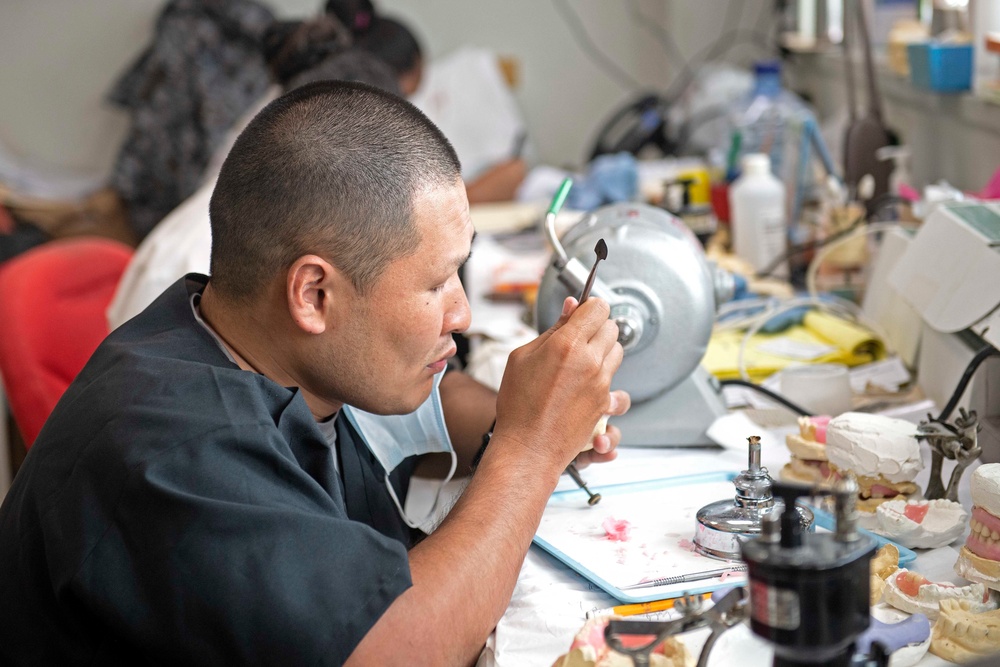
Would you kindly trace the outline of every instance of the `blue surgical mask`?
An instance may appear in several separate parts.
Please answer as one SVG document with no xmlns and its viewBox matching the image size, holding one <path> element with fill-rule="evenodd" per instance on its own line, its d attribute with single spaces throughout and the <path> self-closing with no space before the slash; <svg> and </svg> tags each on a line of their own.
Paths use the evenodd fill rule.
<svg viewBox="0 0 1000 667">
<path fill-rule="evenodd" d="M 426 401 L 413 412 L 405 415 L 377 415 L 346 405 L 341 409 L 362 438 L 368 448 L 385 470 L 385 483 L 398 511 L 406 523 L 413 528 L 421 527 L 436 514 L 443 488 L 452 477 L 457 465 L 457 458 L 446 428 L 439 390 L 443 372 L 435 376 L 432 392 Z M 407 515 L 399 501 L 389 479 L 389 475 L 405 458 L 432 453 L 450 453 L 452 461 L 450 471 L 439 487 L 432 507 L 427 516 L 420 520 L 414 520 Z"/>
</svg>

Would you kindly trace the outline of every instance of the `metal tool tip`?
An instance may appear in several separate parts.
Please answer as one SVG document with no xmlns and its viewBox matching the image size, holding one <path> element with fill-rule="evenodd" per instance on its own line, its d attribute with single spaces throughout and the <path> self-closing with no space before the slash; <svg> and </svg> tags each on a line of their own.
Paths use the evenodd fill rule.
<svg viewBox="0 0 1000 667">
<path fill-rule="evenodd" d="M 602 237 L 597 243 L 595 247 L 595 252 L 598 258 L 602 260 L 606 260 L 608 252 L 607 245 L 604 239 Z"/>
<path fill-rule="evenodd" d="M 599 503 L 601 499 L 601 494 L 593 494 L 589 497 L 588 502 L 588 506 L 593 506 Z"/>
</svg>

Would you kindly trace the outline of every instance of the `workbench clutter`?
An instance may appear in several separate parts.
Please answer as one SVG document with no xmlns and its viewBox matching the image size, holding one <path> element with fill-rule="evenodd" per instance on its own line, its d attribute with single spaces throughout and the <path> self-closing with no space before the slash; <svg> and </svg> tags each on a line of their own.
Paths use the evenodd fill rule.
<svg viewBox="0 0 1000 667">
<path fill-rule="evenodd" d="M 745 566 L 747 579 L 702 581 L 696 578 L 678 587 L 683 577 L 650 580 L 649 586 L 672 586 L 669 600 L 626 605 L 592 613 L 554 666 L 673 665 L 709 664 L 716 646 L 724 646 L 726 635 L 749 623 L 752 633 L 765 640 L 779 665 L 923 665 L 925 656 L 964 663 L 1000 650 L 991 631 L 1000 618 L 1000 576 L 996 513 L 1000 483 L 1000 464 L 981 465 L 972 476 L 972 531 L 956 562 L 955 551 L 941 545 L 958 541 L 968 515 L 949 500 L 907 500 L 904 491 L 919 495 L 919 488 L 908 481 L 923 465 L 916 442 L 934 432 L 885 417 L 849 414 L 833 420 L 805 420 L 799 424 L 814 443 L 825 444 L 831 423 L 834 448 L 845 450 L 826 489 L 772 481 L 760 465 L 760 437 L 750 437 L 750 465 L 735 481 L 736 499 L 705 506 L 698 514 L 699 527 L 708 516 L 734 509 L 749 513 L 733 518 L 731 531 L 743 531 L 742 539 L 733 542 L 738 553 L 704 554 L 720 558 L 736 577 Z M 618 546 L 618 556 L 602 566 L 592 559 L 580 565 L 556 550 L 549 551 L 600 586 L 599 572 L 611 572 L 638 558 L 657 567 L 655 513 L 647 512 L 634 525 L 605 538 Z M 556 545 L 571 552 L 570 540 L 588 541 L 588 533 L 571 527 L 591 510 L 573 509 L 568 491 L 553 501 L 562 509 L 546 517 L 567 526 L 564 539 L 543 519 L 541 532 L 548 551 Z M 682 496 L 696 503 L 726 486 L 704 476 L 662 484 L 645 483 L 646 503 L 661 508 L 671 488 L 689 488 Z M 891 508 L 917 529 L 892 535 L 912 545 L 920 554 L 860 525 L 859 508 Z M 908 451 L 901 465 L 888 455 L 879 462 L 877 442 L 887 433 Z M 610 488 L 613 499 L 631 496 L 634 508 L 643 494 L 623 486 Z M 922 563 L 932 568 L 936 561 L 945 563 L 963 578 L 948 577 L 939 567 L 925 576 Z M 715 530 L 701 541 L 718 546 Z M 818 527 L 803 519 L 816 513 Z M 703 552 L 696 529 L 694 550 Z M 648 589 L 630 585 L 625 594 Z M 920 541 L 931 534 L 936 541 Z"/>
<path fill-rule="evenodd" d="M 711 337 L 702 365 L 719 379 L 747 378 L 760 381 L 781 370 L 797 364 L 809 363 L 824 364 L 837 363 L 855 367 L 885 358 L 885 344 L 875 333 L 855 322 L 817 307 L 799 306 L 768 326 L 761 324 L 745 331 L 734 327 L 724 319 Z M 734 301 L 732 310 L 741 305 Z"/>
</svg>

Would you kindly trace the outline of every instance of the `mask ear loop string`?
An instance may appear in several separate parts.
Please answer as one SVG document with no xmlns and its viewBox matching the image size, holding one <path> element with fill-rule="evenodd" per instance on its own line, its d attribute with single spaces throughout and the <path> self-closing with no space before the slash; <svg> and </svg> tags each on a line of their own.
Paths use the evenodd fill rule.
<svg viewBox="0 0 1000 667">
<path fill-rule="evenodd" d="M 407 514 L 403 508 L 390 481 L 388 472 L 385 476 L 385 483 L 389 493 L 400 515 L 408 527 L 415 529 L 419 529 L 434 517 L 438 510 L 444 488 L 451 480 L 457 468 L 457 454 L 453 449 L 449 452 L 451 457 L 451 464 L 450 469 L 444 480 L 440 482 L 432 506 L 426 515 L 420 521 L 413 521 Z"/>
</svg>

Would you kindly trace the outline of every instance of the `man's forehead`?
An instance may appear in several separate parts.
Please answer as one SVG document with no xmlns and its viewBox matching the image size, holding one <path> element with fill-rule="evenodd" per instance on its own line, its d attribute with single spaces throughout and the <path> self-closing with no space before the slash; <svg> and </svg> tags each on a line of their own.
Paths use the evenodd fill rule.
<svg viewBox="0 0 1000 667">
<path fill-rule="evenodd" d="M 425 186 L 415 193 L 412 212 L 415 223 L 421 232 L 433 235 L 444 235 L 453 236 L 460 233 L 459 240 L 471 240 L 474 233 L 466 192 L 463 184 L 460 180 L 457 185 L 445 185 Z"/>
</svg>

